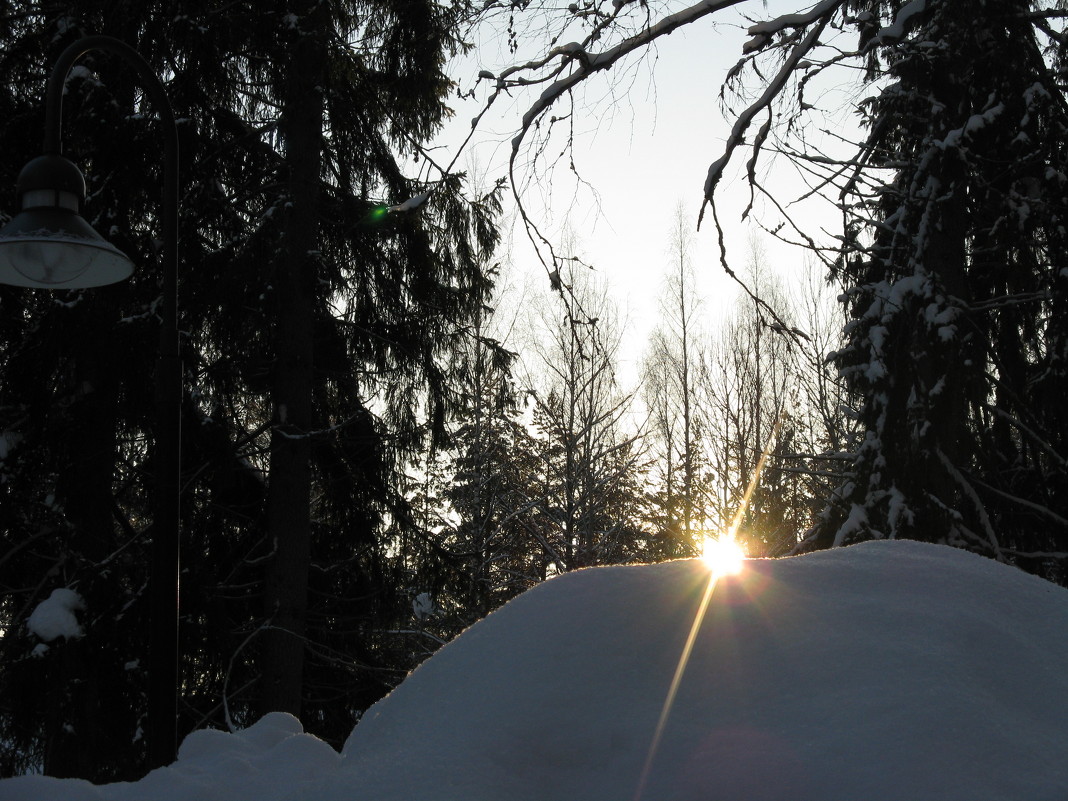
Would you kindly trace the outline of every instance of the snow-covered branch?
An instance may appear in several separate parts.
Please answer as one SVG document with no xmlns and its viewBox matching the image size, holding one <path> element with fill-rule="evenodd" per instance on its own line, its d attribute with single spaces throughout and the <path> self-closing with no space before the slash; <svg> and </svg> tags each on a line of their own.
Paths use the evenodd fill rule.
<svg viewBox="0 0 1068 801">
<path fill-rule="evenodd" d="M 738 4 L 745 0 L 704 0 L 666 17 L 603 52 L 591 53 L 576 43 L 556 48 L 544 58 L 522 66 L 521 70 L 537 69 L 562 56 L 566 62 L 576 64 L 574 71 L 552 83 L 528 109 L 524 115 L 519 131 L 512 141 L 512 158 L 513 162 L 525 137 L 533 123 L 562 96 L 578 85 L 593 73 L 610 68 L 629 54 L 644 48 L 657 39 L 701 18 Z M 515 74 L 517 70 L 512 68 L 507 75 Z"/>
<path fill-rule="evenodd" d="M 704 185 L 704 193 L 706 201 L 710 201 L 717 185 L 734 152 L 744 141 L 745 133 L 757 115 L 776 99 L 800 64 L 818 43 L 820 37 L 834 13 L 841 4 L 843 0 L 826 0 L 816 8 L 821 11 L 821 15 L 815 18 L 816 25 L 801 42 L 794 47 L 785 62 L 757 100 L 741 113 L 735 123 L 724 147 L 723 155 L 710 166 Z"/>
</svg>

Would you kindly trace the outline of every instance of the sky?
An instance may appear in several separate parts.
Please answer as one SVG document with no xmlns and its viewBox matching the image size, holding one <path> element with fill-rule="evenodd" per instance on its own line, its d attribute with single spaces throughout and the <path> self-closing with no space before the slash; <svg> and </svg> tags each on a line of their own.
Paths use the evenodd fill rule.
<svg viewBox="0 0 1068 801">
<path fill-rule="evenodd" d="M 576 97 L 574 164 L 589 187 L 576 187 L 565 166 L 522 187 L 522 194 L 536 218 L 554 238 L 566 224 L 576 233 L 582 257 L 605 279 L 626 326 L 621 372 L 632 379 L 648 334 L 659 318 L 658 299 L 668 265 L 670 234 L 678 204 L 695 232 L 702 199 L 702 188 L 709 165 L 720 156 L 734 119 L 724 117 L 718 101 L 719 87 L 749 38 L 739 9 L 729 9 L 665 36 L 648 52 L 588 80 Z M 540 91 L 540 87 L 499 101 L 499 109 L 482 120 L 470 151 L 491 178 L 502 173 L 521 116 Z M 707 220 L 694 239 L 699 292 L 712 319 L 717 319 L 739 290 L 719 265 L 719 250 L 714 228 Z M 741 152 L 721 188 L 729 264 L 737 268 L 747 260 L 750 236 L 760 231 L 739 219 L 749 197 L 739 170 L 748 154 Z M 475 58 L 454 63 L 452 71 L 465 89 L 482 68 L 495 73 L 517 58 L 501 52 L 501 39 L 487 32 L 476 44 Z M 509 278 L 523 287 L 523 293 L 551 291 L 548 277 L 530 249 L 518 223 L 512 231 L 516 275 Z M 797 276 L 806 254 L 764 234 L 760 237 L 771 267 L 784 277 Z M 456 117 L 440 141 L 440 153 L 452 157 L 479 108 L 478 103 L 455 103 Z M 806 6 L 805 0 L 771 0 L 766 11 L 762 2 L 743 3 L 743 10 L 764 20 Z M 787 194 L 801 194 L 801 185 L 788 165 L 778 164 L 771 181 Z M 799 212 L 813 234 L 828 224 L 827 207 L 810 204 Z M 489 82 L 480 83 L 483 96 Z"/>
<path fill-rule="evenodd" d="M 585 569 L 553 578 L 514 599 L 445 646 L 365 714 L 340 753 L 302 731 L 298 720 L 278 712 L 237 733 L 208 730 L 192 733 L 181 745 L 177 762 L 136 782 L 103 785 L 31 775 L 0 781 L 0 801 L 548 801 L 709 801 L 716 798 L 756 801 L 1063 801 L 1068 779 L 1068 590 L 1004 564 L 949 547 L 905 541 L 876 541 L 794 557 L 745 561 L 738 575 L 717 575 L 701 560 Z"/>
</svg>

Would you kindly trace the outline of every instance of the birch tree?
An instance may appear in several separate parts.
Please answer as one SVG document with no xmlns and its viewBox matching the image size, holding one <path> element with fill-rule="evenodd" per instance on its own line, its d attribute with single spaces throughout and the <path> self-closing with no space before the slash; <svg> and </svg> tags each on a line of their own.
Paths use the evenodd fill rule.
<svg viewBox="0 0 1068 801">
<path fill-rule="evenodd" d="M 798 532 L 803 529 L 804 510 L 799 507 L 796 477 L 788 472 L 788 459 L 796 426 L 792 415 L 796 407 L 796 352 L 791 342 L 772 330 L 749 297 L 742 295 L 728 315 L 703 364 L 701 388 L 709 430 L 707 450 L 713 485 L 716 529 L 726 532 L 737 514 L 741 514 L 739 535 L 753 555 L 781 555 L 796 543 Z M 756 293 L 789 320 L 789 305 L 782 281 L 773 275 L 758 239 L 750 241 L 750 252 L 743 278 Z"/>
<path fill-rule="evenodd" d="M 613 310 L 602 286 L 598 286 L 585 266 L 566 266 L 559 279 L 566 298 L 562 308 L 547 304 L 539 311 L 538 338 L 533 347 L 532 362 L 545 378 L 532 380 L 534 405 L 533 424 L 539 435 L 542 482 L 537 490 L 542 517 L 547 526 L 548 555 L 556 572 L 594 565 L 626 561 L 637 552 L 643 538 L 639 520 L 640 490 L 637 477 L 640 455 L 636 435 L 625 427 L 632 398 L 617 386 L 614 361 L 620 344 Z"/>
<path fill-rule="evenodd" d="M 658 523 L 665 535 L 662 551 L 665 556 L 682 556 L 699 552 L 699 536 L 709 512 L 701 483 L 707 471 L 703 469 L 703 442 L 705 434 L 698 401 L 701 339 L 700 306 L 692 257 L 694 236 L 680 203 L 676 208 L 671 231 L 666 274 L 660 303 L 661 323 L 654 329 L 642 366 L 643 395 L 649 415 L 649 440 L 653 449 L 654 479 L 657 483 Z"/>
</svg>

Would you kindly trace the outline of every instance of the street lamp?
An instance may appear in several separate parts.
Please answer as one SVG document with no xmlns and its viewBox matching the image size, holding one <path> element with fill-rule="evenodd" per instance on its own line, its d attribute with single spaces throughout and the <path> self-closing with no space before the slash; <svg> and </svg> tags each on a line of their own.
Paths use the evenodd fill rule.
<svg viewBox="0 0 1068 801">
<path fill-rule="evenodd" d="M 146 736 L 150 768 L 173 762 L 177 748 L 178 621 L 181 374 L 177 322 L 178 136 L 173 114 L 162 83 L 138 52 L 116 38 L 89 35 L 66 48 L 58 58 L 48 83 L 43 155 L 28 163 L 18 177 L 17 192 L 21 210 L 0 232 L 0 284 L 51 289 L 69 289 L 102 286 L 126 279 L 132 272 L 133 264 L 125 255 L 106 241 L 79 215 L 85 194 L 84 179 L 76 166 L 62 156 L 61 133 L 63 88 L 72 66 L 85 53 L 98 49 L 121 57 L 133 67 L 165 126 L 165 165 L 162 211 L 162 320 L 156 382 L 158 423 L 156 492 L 149 594 L 151 617 L 148 704 Z"/>
<path fill-rule="evenodd" d="M 0 283 L 21 286 L 52 288 L 78 288 L 99 286 L 123 280 L 132 273 L 132 263 L 126 256 L 103 239 L 78 213 L 85 196 L 84 179 L 75 165 L 60 155 L 42 155 L 28 163 L 18 177 L 17 192 L 23 210 L 0 232 Z"/>
</svg>

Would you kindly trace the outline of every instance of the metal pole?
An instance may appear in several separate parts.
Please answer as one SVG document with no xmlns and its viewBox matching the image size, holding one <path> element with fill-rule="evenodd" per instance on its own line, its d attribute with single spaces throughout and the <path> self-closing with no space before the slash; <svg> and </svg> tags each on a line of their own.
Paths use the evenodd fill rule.
<svg viewBox="0 0 1068 801">
<path fill-rule="evenodd" d="M 182 384 L 177 321 L 178 225 L 178 136 L 174 116 L 164 86 L 143 57 L 134 48 L 112 37 L 95 35 L 83 38 L 66 48 L 59 57 L 48 82 L 44 147 L 45 154 L 61 154 L 61 137 L 63 88 L 71 67 L 83 54 L 96 49 L 120 56 L 134 68 L 165 127 L 165 167 L 162 206 L 162 315 L 156 383 L 157 425 L 157 477 L 149 594 L 151 617 L 148 704 L 146 734 L 148 767 L 153 768 L 175 761 L 177 747 L 179 547 L 180 435 Z"/>
</svg>

